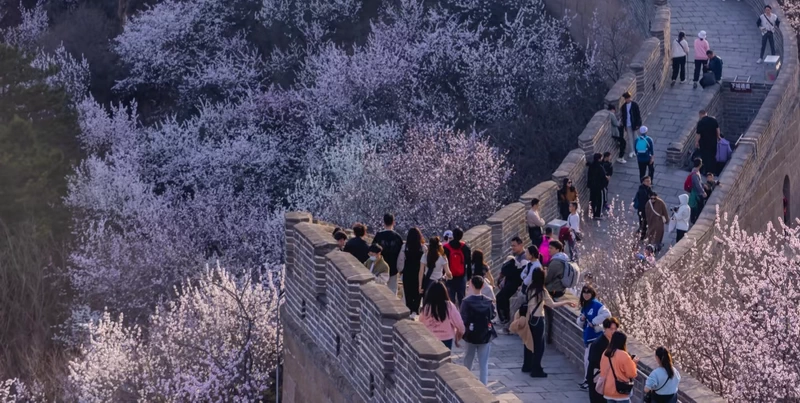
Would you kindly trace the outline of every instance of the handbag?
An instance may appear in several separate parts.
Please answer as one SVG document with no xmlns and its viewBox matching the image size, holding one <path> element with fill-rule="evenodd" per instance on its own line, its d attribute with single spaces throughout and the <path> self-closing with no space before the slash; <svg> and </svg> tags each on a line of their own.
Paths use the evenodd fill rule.
<svg viewBox="0 0 800 403">
<path fill-rule="evenodd" d="M 611 362 L 611 357 L 607 357 L 609 361 L 614 378 L 615 382 L 615 387 L 617 392 L 624 395 L 630 395 L 632 391 L 634 386 L 634 380 L 624 381 L 620 381 L 616 376 L 612 361 Z"/>
<path fill-rule="evenodd" d="M 652 403 L 657 391 L 663 388 L 669 380 L 669 378 L 667 378 L 663 384 L 657 389 L 653 390 L 651 390 L 644 395 L 643 399 L 643 403 Z"/>
<path fill-rule="evenodd" d="M 670 217 L 668 229 L 668 233 L 671 233 L 675 231 L 676 229 L 677 224 L 677 220 L 674 213 L 670 215 Z"/>
</svg>

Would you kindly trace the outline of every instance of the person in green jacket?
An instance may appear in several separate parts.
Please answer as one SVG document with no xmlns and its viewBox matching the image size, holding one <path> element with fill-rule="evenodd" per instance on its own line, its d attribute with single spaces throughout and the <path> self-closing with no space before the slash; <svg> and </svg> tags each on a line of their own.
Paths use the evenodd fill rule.
<svg viewBox="0 0 800 403">
<path fill-rule="evenodd" d="M 374 244 L 369 247 L 368 254 L 369 252 L 369 259 L 364 262 L 364 265 L 375 277 L 376 282 L 380 284 L 387 284 L 390 277 L 390 270 L 389 266 L 382 256 L 382 248 L 379 244 Z"/>
</svg>

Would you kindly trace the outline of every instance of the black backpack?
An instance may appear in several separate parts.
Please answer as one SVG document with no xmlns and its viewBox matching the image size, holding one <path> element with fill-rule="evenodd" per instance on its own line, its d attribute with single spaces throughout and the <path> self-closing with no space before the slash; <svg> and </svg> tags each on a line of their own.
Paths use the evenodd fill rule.
<svg viewBox="0 0 800 403">
<path fill-rule="evenodd" d="M 469 314 L 464 324 L 465 328 L 465 333 L 463 337 L 463 340 L 471 344 L 488 344 L 497 334 L 491 321 L 491 310 L 479 311 L 473 309 L 469 309 Z M 479 298 L 487 298 L 480 294 Z"/>
</svg>

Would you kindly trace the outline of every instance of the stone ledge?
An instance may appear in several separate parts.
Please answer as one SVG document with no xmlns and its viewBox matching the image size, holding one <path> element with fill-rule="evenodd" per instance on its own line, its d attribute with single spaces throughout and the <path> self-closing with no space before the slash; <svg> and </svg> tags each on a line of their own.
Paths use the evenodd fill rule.
<svg viewBox="0 0 800 403">
<path fill-rule="evenodd" d="M 373 281 L 362 285 L 361 289 L 365 299 L 374 303 L 378 309 L 381 318 L 395 319 L 398 320 L 410 317 L 410 310 L 384 285 L 378 284 Z"/>
<path fill-rule="evenodd" d="M 367 271 L 361 263 L 359 263 L 357 259 L 349 253 L 348 253 L 335 250 L 325 255 L 329 261 L 342 275 L 348 283 L 353 283 L 364 284 L 374 280 L 374 276 Z"/>
<path fill-rule="evenodd" d="M 502 224 L 511 217 L 525 209 L 524 205 L 518 202 L 514 202 L 507 205 L 503 207 L 488 218 L 486 220 L 487 224 L 492 225 Z"/>
<path fill-rule="evenodd" d="M 406 342 L 417 355 L 417 357 L 426 360 L 441 361 L 447 359 L 451 354 L 450 350 L 440 341 L 433 336 L 422 323 L 411 320 L 400 320 L 395 323 L 394 327 L 396 335 Z"/>
<path fill-rule="evenodd" d="M 436 370 L 436 376 L 451 389 L 459 399 L 459 402 L 468 403 L 499 403 L 499 399 L 492 395 L 480 381 L 464 366 L 451 363 L 445 363 Z"/>
</svg>

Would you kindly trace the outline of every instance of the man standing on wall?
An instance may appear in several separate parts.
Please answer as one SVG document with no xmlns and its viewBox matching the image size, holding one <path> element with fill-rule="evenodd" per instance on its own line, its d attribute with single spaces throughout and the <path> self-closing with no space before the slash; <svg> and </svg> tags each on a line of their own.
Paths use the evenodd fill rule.
<svg viewBox="0 0 800 403">
<path fill-rule="evenodd" d="M 395 219 L 392 214 L 388 213 L 384 215 L 384 229 L 376 234 L 373 240 L 372 244 L 379 244 L 382 248 L 382 255 L 390 269 L 387 286 L 396 296 L 397 292 L 397 274 L 398 272 L 397 263 L 400 252 L 403 246 L 403 239 L 398 233 L 394 231 Z"/>
<path fill-rule="evenodd" d="M 450 270 L 452 274 L 452 279 L 446 281 L 448 292 L 452 301 L 459 307 L 465 295 L 467 276 L 467 268 L 471 268 L 471 249 L 462 241 L 463 235 L 463 230 L 459 228 L 452 229 L 453 239 L 443 246 Z"/>
<path fill-rule="evenodd" d="M 649 176 L 652 180 L 654 177 L 654 144 L 652 139 L 647 134 L 649 129 L 645 126 L 641 126 L 639 130 L 639 136 L 636 140 L 635 145 L 635 153 L 638 164 L 640 178 L 644 177 L 646 171 L 649 171 Z"/>
<path fill-rule="evenodd" d="M 756 63 L 762 63 L 763 60 L 767 42 L 769 42 L 771 55 L 775 55 L 774 36 L 774 30 L 780 25 L 780 21 L 777 16 L 778 15 L 773 14 L 771 6 L 767 5 L 764 9 L 764 13 L 760 15 L 757 21 L 757 26 L 760 28 L 762 36 L 762 41 L 760 57 Z"/>
<path fill-rule="evenodd" d="M 716 172 L 715 167 L 717 148 L 717 144 L 721 137 L 720 132 L 720 128 L 718 122 L 715 118 L 708 116 L 706 110 L 699 110 L 699 118 L 696 129 L 697 137 L 696 146 L 700 151 L 701 158 L 703 162 L 703 172 Z"/>
<path fill-rule="evenodd" d="M 642 125 L 642 120 L 639 105 L 632 100 L 632 96 L 628 91 L 623 94 L 624 103 L 621 114 L 622 118 L 622 122 L 625 129 L 627 131 L 628 139 L 627 143 L 632 147 L 636 138 L 636 133 Z M 631 151 L 629 157 L 634 158 L 635 154 L 631 148 Z"/>
</svg>

